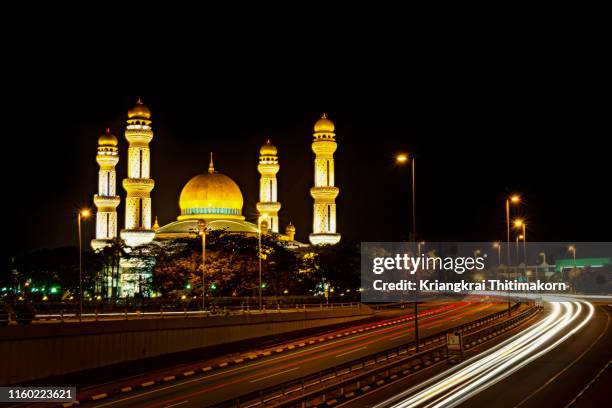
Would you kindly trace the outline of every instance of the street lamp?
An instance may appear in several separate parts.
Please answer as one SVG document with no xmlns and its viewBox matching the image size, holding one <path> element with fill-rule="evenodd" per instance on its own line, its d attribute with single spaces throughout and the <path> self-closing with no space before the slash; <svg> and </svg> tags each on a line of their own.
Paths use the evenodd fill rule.
<svg viewBox="0 0 612 408">
<path fill-rule="evenodd" d="M 262 253 L 261 249 L 262 243 L 262 222 L 261 217 L 258 217 L 258 266 L 259 282 L 258 287 L 259 285 L 258 298 L 259 310 L 262 311 L 262 288 L 263 290 L 262 283 Z M 264 219 L 263 223 L 265 223 L 267 229 L 267 223 Z"/>
<path fill-rule="evenodd" d="M 205 250 L 206 240 L 206 221 L 201 218 L 198 222 L 198 232 L 200 236 L 201 234 L 202 240 L 202 287 L 203 293 L 202 306 L 202 310 L 205 311 L 206 309 L 206 285 L 205 266 L 206 254 Z"/>
<path fill-rule="evenodd" d="M 82 270 L 82 247 L 81 218 L 88 218 L 91 214 L 90 210 L 86 209 L 83 209 L 78 212 L 77 218 L 78 230 L 79 254 L 79 319 L 81 322 L 83 310 L 83 290 L 82 285 L 83 287 Z"/>
<path fill-rule="evenodd" d="M 506 213 L 507 235 L 506 245 L 507 247 L 507 269 L 509 268 L 511 263 L 510 248 L 510 204 L 516 204 L 520 203 L 521 199 L 518 194 L 514 194 L 506 198 L 506 203 L 505 207 Z M 508 290 L 508 315 L 511 316 L 511 303 L 510 296 Z M 509 280 L 510 274 L 510 270 L 508 269 L 506 275 Z"/>
<path fill-rule="evenodd" d="M 416 204 L 415 185 L 415 157 L 405 153 L 401 153 L 396 156 L 396 162 L 401 165 L 402 165 L 410 161 L 411 165 L 411 190 L 412 214 L 412 233 L 411 242 L 416 240 Z"/>
<path fill-rule="evenodd" d="M 402 165 L 410 161 L 411 165 L 411 173 L 412 217 L 412 234 L 411 241 L 416 241 L 416 215 L 415 172 L 415 157 L 405 153 L 396 154 L 396 163 Z M 417 293 L 414 303 L 414 316 L 415 338 L 415 351 L 419 352 L 419 337 L 418 314 L 418 295 Z M 421 246 L 421 242 L 418 242 L 418 252 L 417 256 L 420 256 Z"/>
<path fill-rule="evenodd" d="M 522 228 L 523 251 L 525 265 L 527 265 L 526 243 L 526 224 L 524 220 L 522 219 L 516 219 L 514 222 L 514 226 L 517 228 Z"/>
<path fill-rule="evenodd" d="M 506 212 L 507 234 L 507 263 L 510 267 L 510 204 L 518 204 L 521 200 L 519 195 L 514 194 L 506 198 Z"/>
<path fill-rule="evenodd" d="M 498 255 L 498 266 L 501 266 L 501 246 L 499 242 L 493 242 L 492 247 L 495 249 L 497 249 Z"/>
<path fill-rule="evenodd" d="M 516 237 L 516 244 L 515 249 L 516 251 L 517 261 L 520 256 L 519 245 L 519 241 L 524 239 L 524 235 L 520 234 L 519 233 Z M 517 274 L 518 272 L 518 264 L 517 266 Z"/>
<path fill-rule="evenodd" d="M 567 250 L 573 253 L 573 257 L 574 269 L 576 268 L 576 247 L 574 245 L 570 245 Z"/>
<path fill-rule="evenodd" d="M 568 245 L 568 250 L 572 252 L 573 256 L 573 269 L 572 273 L 575 273 L 576 265 L 576 249 L 575 245 L 570 245 L 569 247 Z M 570 283 L 573 287 L 573 282 L 572 275 L 570 275 Z M 576 291 L 574 287 L 574 292 Z"/>
<path fill-rule="evenodd" d="M 419 290 L 417 285 L 415 297 L 414 308 L 414 321 L 415 343 L 415 351 L 418 352 L 419 350 L 419 337 L 418 306 L 418 302 Z M 425 241 L 419 241 L 417 245 L 417 256 L 420 257 L 423 249 L 426 243 Z M 415 272 L 415 277 L 418 281 L 418 269 Z"/>
</svg>

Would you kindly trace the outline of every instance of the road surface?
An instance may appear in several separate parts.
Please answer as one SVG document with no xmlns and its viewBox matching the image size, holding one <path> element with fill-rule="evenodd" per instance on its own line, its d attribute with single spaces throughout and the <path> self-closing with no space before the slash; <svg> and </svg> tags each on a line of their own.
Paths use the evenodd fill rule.
<svg viewBox="0 0 612 408">
<path fill-rule="evenodd" d="M 604 385 L 610 374 L 611 367 L 604 369 L 612 357 L 612 330 L 611 319 L 612 307 L 606 304 L 596 305 L 587 302 L 575 300 L 575 301 L 547 303 L 547 315 L 535 324 L 488 350 L 452 368 L 446 368 L 433 376 L 436 367 L 431 369 L 429 381 L 424 377 L 425 373 L 394 383 L 358 400 L 347 402 L 346 406 L 375 407 L 484 407 L 574 407 L 610 406 L 610 383 Z"/>
<path fill-rule="evenodd" d="M 404 323 L 378 328 L 353 335 L 267 357 L 251 363 L 242 364 L 206 374 L 192 376 L 176 382 L 152 386 L 143 390 L 106 399 L 92 405 L 98 407 L 172 407 L 177 406 L 184 407 L 195 406 L 200 407 L 230 399 L 234 397 L 313 373 L 325 368 L 353 360 L 373 353 L 404 344 L 413 340 L 413 320 Z M 504 309 L 507 304 L 486 302 L 457 302 L 455 306 L 435 315 L 420 318 L 420 332 L 422 338 L 440 331 Z"/>
</svg>

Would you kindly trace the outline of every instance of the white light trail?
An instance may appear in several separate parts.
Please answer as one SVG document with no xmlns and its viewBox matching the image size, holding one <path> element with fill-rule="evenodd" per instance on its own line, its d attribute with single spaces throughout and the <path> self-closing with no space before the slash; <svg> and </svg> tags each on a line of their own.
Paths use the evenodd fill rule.
<svg viewBox="0 0 612 408">
<path fill-rule="evenodd" d="M 552 302 L 552 312 L 541 322 L 494 347 L 436 376 L 377 405 L 376 408 L 388 407 L 403 408 L 421 406 L 434 408 L 455 406 L 510 375 L 556 347 L 583 327 L 593 316 L 594 308 L 589 302 Z M 586 316 L 580 317 L 583 312 L 583 304 L 587 307 Z M 558 335 L 565 334 L 553 341 Z"/>
</svg>

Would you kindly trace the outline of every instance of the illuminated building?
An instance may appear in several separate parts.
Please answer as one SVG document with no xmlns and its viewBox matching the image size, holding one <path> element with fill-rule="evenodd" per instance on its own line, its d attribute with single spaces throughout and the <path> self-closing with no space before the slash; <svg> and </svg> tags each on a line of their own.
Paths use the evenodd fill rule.
<svg viewBox="0 0 612 408">
<path fill-rule="evenodd" d="M 275 233 L 279 233 L 278 216 L 278 212 L 281 208 L 281 204 L 278 200 L 277 195 L 277 180 L 276 175 L 279 170 L 279 166 L 277 153 L 277 149 L 268 139 L 267 143 L 260 148 L 260 152 L 259 163 L 257 169 L 261 176 L 260 179 L 259 201 L 256 205 L 259 215 L 259 223 L 265 220 L 270 231 Z"/>
<path fill-rule="evenodd" d="M 98 250 L 109 244 L 110 240 L 114 239 L 117 235 L 117 213 L 116 209 L 120 202 L 120 198 L 116 193 L 116 174 L 115 167 L 119 160 L 118 149 L 118 139 L 107 129 L 105 133 L 99 137 L 96 160 L 99 166 L 98 181 L 98 194 L 94 195 L 94 203 L 97 208 L 96 219 L 96 237 L 91 241 L 91 245 L 94 250 Z"/>
<path fill-rule="evenodd" d="M 259 200 L 256 205 L 258 212 L 257 224 L 246 221 L 243 212 L 244 199 L 240 187 L 232 178 L 215 170 L 212 153 L 208 170 L 189 179 L 182 189 L 178 202 L 180 211 L 175 221 L 160 226 L 157 219 L 152 224 L 152 204 L 150 195 L 155 185 L 150 173 L 150 143 L 154 136 L 151 126 L 151 112 L 139 99 L 135 107 L 129 110 L 125 135 L 129 145 L 127 157 L 127 176 L 123 181 L 125 192 L 125 224 L 120 233 L 130 257 L 121 257 L 118 295 L 124 297 L 146 292 L 156 260 L 150 247 L 144 244 L 164 245 L 174 239 L 197 237 L 199 230 L 198 221 L 205 220 L 207 229 L 252 235 L 272 233 L 277 240 L 284 241 L 288 248 L 297 248 L 309 246 L 295 240 L 296 228 L 290 222 L 285 229 L 284 234 L 280 233 L 279 217 L 278 213 L 281 207 L 278 197 L 277 175 L 280 169 L 277 148 L 269 141 L 259 149 L 258 171 L 260 175 Z M 315 125 L 312 149 L 315 154 L 315 184 L 310 191 L 314 199 L 313 232 L 310 236 L 311 244 L 334 244 L 340 241 L 340 234 L 336 233 L 336 207 L 335 200 L 340 190 L 334 186 L 334 162 L 333 155 L 337 146 L 335 141 L 334 124 L 324 115 Z M 92 248 L 102 248 L 117 235 L 117 207 L 121 201 L 117 195 L 115 166 L 119 160 L 117 139 L 108 132 L 99 139 L 97 160 L 100 166 L 98 194 L 93 197 L 98 209 L 96 239 L 92 240 Z"/>
<path fill-rule="evenodd" d="M 314 200 L 313 219 L 313 231 L 309 236 L 310 242 L 314 245 L 329 244 L 333 245 L 340 241 L 341 235 L 336 232 L 336 207 L 335 200 L 339 193 L 339 188 L 334 185 L 334 160 L 333 155 L 337 148 L 337 144 L 335 140 L 335 127 L 332 121 L 323 114 L 321 118 L 315 123 L 313 137 L 312 150 L 315 154 L 314 182 L 315 186 L 311 188 L 310 193 Z"/>
<path fill-rule="evenodd" d="M 215 170 L 211 152 L 209 168 L 207 172 L 195 176 L 186 183 L 181 192 L 179 200 L 180 214 L 175 221 L 159 228 L 156 232 L 156 239 L 168 239 L 192 236 L 196 235 L 198 231 L 198 220 L 205 220 L 208 229 L 223 229 L 229 232 L 236 232 L 256 234 L 258 232 L 257 225 L 246 221 L 242 214 L 243 198 L 240 188 L 231 178 Z"/>
<path fill-rule="evenodd" d="M 150 153 L 149 144 L 154 136 L 151 127 L 151 114 L 149 110 L 139 99 L 135 107 L 129 110 L 125 137 L 129 143 L 128 154 L 128 177 L 123 180 L 123 186 L 127 193 L 125 208 L 125 229 L 121 231 L 121 237 L 129 247 L 142 245 L 151 242 L 156 234 L 152 229 L 151 208 L 151 202 L 150 193 L 154 187 L 154 180 L 150 178 Z"/>
</svg>

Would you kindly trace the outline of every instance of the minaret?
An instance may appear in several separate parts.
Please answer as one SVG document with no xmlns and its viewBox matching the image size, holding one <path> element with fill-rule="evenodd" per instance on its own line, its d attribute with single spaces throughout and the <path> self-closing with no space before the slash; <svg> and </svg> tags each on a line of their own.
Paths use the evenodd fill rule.
<svg viewBox="0 0 612 408">
<path fill-rule="evenodd" d="M 94 196 L 94 203 L 97 207 L 96 220 L 96 238 L 91 241 L 91 245 L 94 250 L 98 250 L 108 245 L 117 235 L 117 213 L 116 209 L 120 202 L 120 198 L 116 193 L 116 174 L 115 167 L 119 160 L 118 151 L 118 139 L 107 129 L 105 133 L 99 137 L 96 159 L 99 166 L 98 181 L 98 194 Z"/>
<path fill-rule="evenodd" d="M 278 212 L 281 207 L 281 203 L 277 201 L 277 182 L 276 175 L 279 170 L 278 158 L 277 153 L 277 148 L 268 141 L 260 149 L 260 154 L 258 170 L 261 175 L 260 182 L 260 201 L 255 205 L 259 213 L 259 224 L 266 220 L 268 226 L 268 230 L 275 233 L 279 233 L 278 218 Z"/>
<path fill-rule="evenodd" d="M 151 242 L 156 234 L 152 229 L 150 193 L 154 187 L 154 180 L 150 178 L 150 153 L 149 144 L 153 137 L 153 132 L 151 128 L 151 114 L 149 109 L 138 99 L 136 106 L 129 110 L 125 137 L 129 143 L 128 156 L 128 177 L 123 180 L 123 186 L 127 193 L 125 215 L 125 229 L 121 231 L 121 236 L 125 241 L 126 245 L 133 247 Z"/>
<path fill-rule="evenodd" d="M 290 221 L 285 230 L 285 234 L 290 241 L 294 241 L 295 239 L 295 234 L 296 230 L 294 225 L 293 225 Z"/>
<path fill-rule="evenodd" d="M 314 139 L 312 145 L 312 149 L 315 154 L 314 186 L 310 191 L 314 201 L 313 226 L 313 232 L 309 236 L 309 240 L 313 245 L 328 244 L 334 245 L 340 241 L 341 235 L 336 233 L 336 208 L 335 199 L 339 193 L 339 188 L 334 186 L 334 161 L 333 154 L 337 148 L 337 144 L 335 140 L 334 126 L 333 122 L 328 119 L 324 113 L 314 126 Z"/>
</svg>

